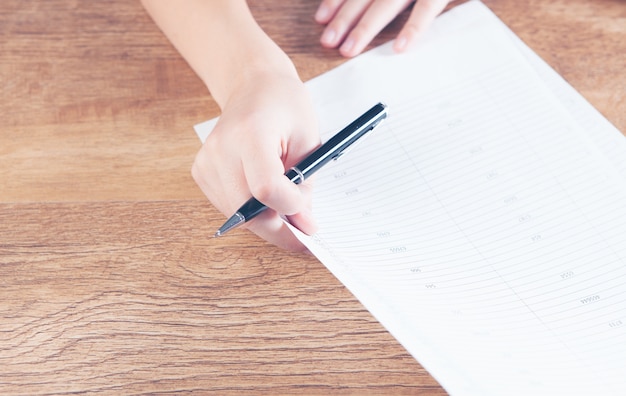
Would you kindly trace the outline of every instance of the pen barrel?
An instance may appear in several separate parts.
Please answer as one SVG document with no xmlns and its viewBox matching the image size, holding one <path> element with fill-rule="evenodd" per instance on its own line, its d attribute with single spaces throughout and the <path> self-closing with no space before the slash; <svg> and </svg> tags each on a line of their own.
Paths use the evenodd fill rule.
<svg viewBox="0 0 626 396">
<path fill-rule="evenodd" d="M 246 222 L 250 220 L 258 215 L 264 211 L 268 207 L 262 203 L 255 198 L 251 198 L 239 208 L 238 212 L 243 216 Z"/>
<path fill-rule="evenodd" d="M 295 166 L 291 168 L 285 173 L 285 175 L 289 180 L 295 184 L 299 184 L 303 182 L 305 180 L 305 176 L 301 170 L 296 166 Z"/>
<path fill-rule="evenodd" d="M 290 178 L 294 177 L 297 181 L 291 180 L 295 183 L 298 184 L 318 170 L 327 163 L 338 158 L 354 143 L 363 136 L 375 128 L 387 115 L 386 106 L 379 102 L 335 135 L 294 167 L 289 170 L 285 175 Z"/>
<path fill-rule="evenodd" d="M 378 103 L 342 130 L 313 152 L 298 164 L 287 171 L 285 175 L 291 181 L 296 184 L 302 183 L 307 177 L 311 175 L 325 164 L 332 160 L 339 158 L 345 151 L 349 147 L 361 137 L 376 127 L 387 115 L 386 107 L 383 103 Z M 255 198 L 251 198 L 239 208 L 239 210 L 217 231 L 216 236 L 220 236 L 237 226 L 252 219 L 264 211 L 268 207 Z"/>
</svg>

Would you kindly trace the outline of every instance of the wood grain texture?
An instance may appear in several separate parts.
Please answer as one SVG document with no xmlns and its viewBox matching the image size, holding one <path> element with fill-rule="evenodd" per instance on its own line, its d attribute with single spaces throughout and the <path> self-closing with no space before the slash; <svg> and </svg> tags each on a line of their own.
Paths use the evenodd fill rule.
<svg viewBox="0 0 626 396">
<path fill-rule="evenodd" d="M 138 2 L 117 0 L 98 2 L 82 0 L 3 0 L 0 4 L 0 109 L 0 394 L 139 393 L 394 394 L 445 395 L 437 383 L 315 258 L 283 252 L 241 229 L 221 239 L 209 239 L 224 217 L 206 202 L 191 178 L 189 169 L 199 145 L 191 125 L 218 115 L 219 109 L 203 85 L 148 17 Z M 622 131 L 626 131 L 626 5 L 623 0 L 484 0 L 492 10 Z M 317 1 L 250 1 L 259 23 L 291 56 L 305 81 L 345 61 L 335 51 L 322 48 L 317 42 L 322 29 L 312 21 Z M 392 39 L 407 18 L 406 12 L 383 32 L 373 45 Z"/>
<path fill-rule="evenodd" d="M 209 225 L 222 219 L 200 201 L 135 202 L 100 203 L 0 204 L 0 224 L 12 224 L 0 229 L 0 302 L 0 392 L 27 394 L 106 391 L 127 393 L 212 390 L 219 393 L 265 391 L 276 394 L 299 391 L 319 393 L 405 392 L 408 386 L 438 394 L 438 385 L 362 307 L 338 281 L 315 259 L 277 251 L 242 230 L 220 239 L 206 238 L 213 229 Z"/>
</svg>

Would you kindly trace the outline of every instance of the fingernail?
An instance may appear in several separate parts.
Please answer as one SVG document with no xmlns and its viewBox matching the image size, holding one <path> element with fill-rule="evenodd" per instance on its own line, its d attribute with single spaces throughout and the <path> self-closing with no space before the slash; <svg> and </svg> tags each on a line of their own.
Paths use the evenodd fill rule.
<svg viewBox="0 0 626 396">
<path fill-rule="evenodd" d="M 324 6 L 320 6 L 315 15 L 315 17 L 316 21 L 320 22 L 324 22 L 326 19 L 329 13 L 329 11 L 328 7 Z"/>
<path fill-rule="evenodd" d="M 347 54 L 345 55 L 350 55 L 355 45 L 355 43 L 354 39 L 350 38 L 348 38 L 343 44 L 340 49 L 342 53 Z"/>
<path fill-rule="evenodd" d="M 321 38 L 321 42 L 324 44 L 329 45 L 334 45 L 335 37 L 336 37 L 336 33 L 334 29 L 326 29 L 323 34 Z"/>
<path fill-rule="evenodd" d="M 394 48 L 397 52 L 401 52 L 405 50 L 407 46 L 408 41 L 406 37 L 404 36 L 402 36 L 397 38 L 394 44 Z"/>
</svg>

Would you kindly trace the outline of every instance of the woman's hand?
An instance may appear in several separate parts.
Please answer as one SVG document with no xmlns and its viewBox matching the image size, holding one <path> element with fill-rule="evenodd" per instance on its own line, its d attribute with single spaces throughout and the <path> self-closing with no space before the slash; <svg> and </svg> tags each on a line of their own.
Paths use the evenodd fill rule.
<svg viewBox="0 0 626 396">
<path fill-rule="evenodd" d="M 285 215 L 293 225 L 308 234 L 315 232 L 316 225 L 311 213 L 311 189 L 308 181 L 297 185 L 288 180 L 283 173 L 317 147 L 320 142 L 315 115 L 307 91 L 295 73 L 277 73 L 274 69 L 248 75 L 245 81 L 234 90 L 223 108 L 219 121 L 199 152 L 192 168 L 192 176 L 213 205 L 227 216 L 231 216 L 246 201 L 253 196 L 270 208 L 246 224 L 249 229 L 264 239 L 276 245 L 290 250 L 303 251 L 304 247 L 287 228 L 279 215 Z"/>
<path fill-rule="evenodd" d="M 318 23 L 327 25 L 320 39 L 323 46 L 330 48 L 339 48 L 339 52 L 345 57 L 352 57 L 361 53 L 380 31 L 414 1 L 408 0 L 322 0 L 315 17 Z M 418 39 L 421 34 L 426 31 L 436 16 L 440 14 L 452 0 L 417 0 L 409 18 L 395 40 L 393 47 L 396 52 L 402 52 Z"/>
</svg>

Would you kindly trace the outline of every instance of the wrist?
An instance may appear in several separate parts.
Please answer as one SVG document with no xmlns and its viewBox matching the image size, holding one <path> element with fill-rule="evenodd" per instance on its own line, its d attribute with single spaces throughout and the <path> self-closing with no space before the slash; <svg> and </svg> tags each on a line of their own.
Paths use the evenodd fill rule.
<svg viewBox="0 0 626 396">
<path fill-rule="evenodd" d="M 213 64 L 208 68 L 199 74 L 205 84 L 218 104 L 222 109 L 228 101 L 231 95 L 245 85 L 258 84 L 259 80 L 274 75 L 293 78 L 300 80 L 294 64 L 288 56 L 255 22 L 251 21 L 248 25 L 240 25 L 236 31 L 230 31 L 232 36 L 229 45 L 220 52 L 221 62 Z"/>
</svg>

